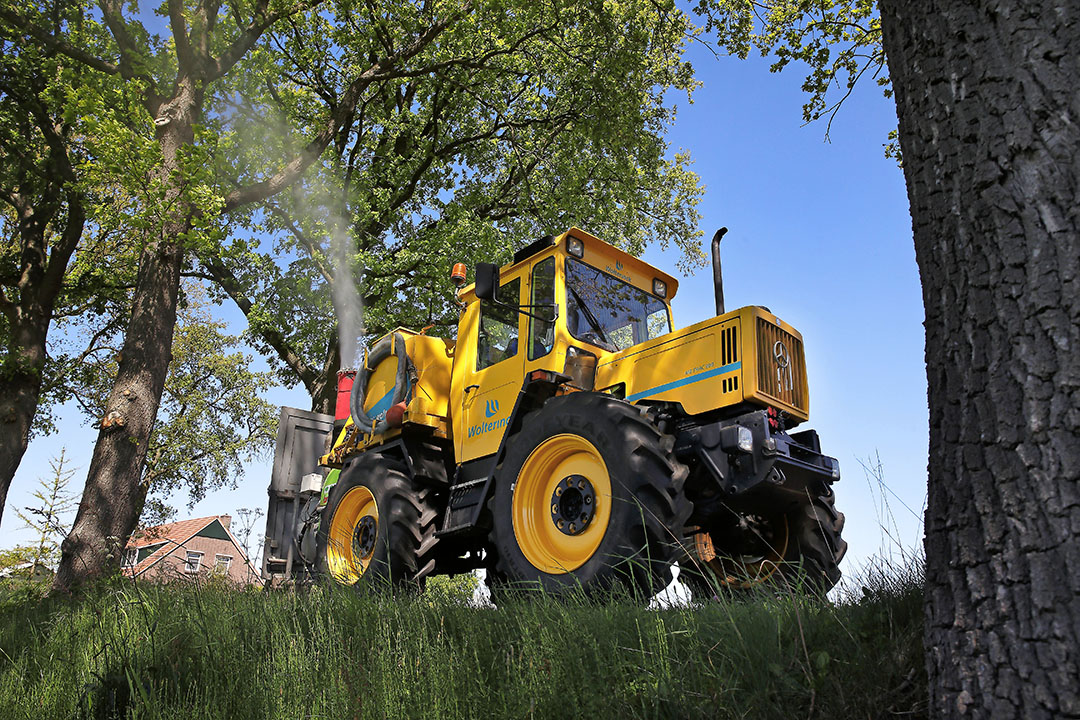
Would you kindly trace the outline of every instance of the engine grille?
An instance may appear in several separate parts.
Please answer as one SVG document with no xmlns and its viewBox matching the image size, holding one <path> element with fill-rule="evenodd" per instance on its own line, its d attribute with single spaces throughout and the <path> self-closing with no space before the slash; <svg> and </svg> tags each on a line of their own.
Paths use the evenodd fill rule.
<svg viewBox="0 0 1080 720">
<path fill-rule="evenodd" d="M 738 353 L 738 327 L 735 323 L 721 330 L 721 365 L 727 365 L 735 363 L 739 360 Z"/>
<path fill-rule="evenodd" d="M 804 358 L 802 344 L 799 339 L 775 325 L 759 317 L 757 321 L 758 361 L 758 380 L 759 392 L 782 403 L 790 405 L 804 413 L 808 411 L 806 389 L 804 385 Z"/>
<path fill-rule="evenodd" d="M 739 351 L 738 324 L 732 324 L 720 331 L 721 343 L 721 365 L 726 366 L 736 363 L 739 359 Z M 728 377 L 723 378 L 721 382 L 721 392 L 725 395 L 739 391 L 741 372 L 737 372 Z M 736 398 L 728 402 L 736 402 L 741 398 L 741 394 Z"/>
</svg>

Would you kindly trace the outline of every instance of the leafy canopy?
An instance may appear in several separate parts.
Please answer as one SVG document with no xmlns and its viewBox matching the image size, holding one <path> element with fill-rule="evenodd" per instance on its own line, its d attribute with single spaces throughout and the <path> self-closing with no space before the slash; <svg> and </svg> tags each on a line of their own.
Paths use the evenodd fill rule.
<svg viewBox="0 0 1080 720">
<path fill-rule="evenodd" d="M 805 64 L 808 73 L 801 88 L 810 96 L 803 108 L 803 118 L 807 123 L 827 117 L 826 138 L 836 113 L 861 79 L 869 76 L 891 97 L 891 88 L 882 44 L 880 20 L 876 0 L 699 0 L 694 12 L 704 18 L 706 31 L 714 33 L 718 44 L 732 54 L 745 59 L 754 48 L 764 56 L 774 55 L 771 71 L 778 72 L 795 63 Z M 891 142 L 886 153 L 898 157 L 898 148 Z"/>
<path fill-rule="evenodd" d="M 309 389 L 332 368 L 337 346 L 333 297 L 336 285 L 355 282 L 363 302 L 363 325 L 356 334 L 366 341 L 397 325 L 436 326 L 439 332 L 452 334 L 457 320 L 445 271 L 453 261 L 499 261 L 530 240 L 577 224 L 637 254 L 650 242 L 679 247 L 684 270 L 703 263 L 696 207 L 702 193 L 687 153 L 671 153 L 663 137 L 676 112 L 664 95 L 670 88 L 689 94 L 695 86 L 690 65 L 682 60 L 683 45 L 698 29 L 670 2 L 545 2 L 478 3 L 419 57 L 431 70 L 372 86 L 311 172 L 295 188 L 245 212 L 243 227 L 233 224 L 231 245 L 209 273 L 246 312 L 253 341 L 278 362 L 282 380 L 301 379 Z M 259 177 L 276 158 L 291 153 L 347 91 L 348 66 L 392 51 L 409 35 L 380 15 L 350 4 L 339 4 L 284 27 L 260 48 L 259 61 L 280 71 L 270 82 L 237 86 L 225 112 L 210 119 L 223 151 L 244 177 Z"/>
</svg>

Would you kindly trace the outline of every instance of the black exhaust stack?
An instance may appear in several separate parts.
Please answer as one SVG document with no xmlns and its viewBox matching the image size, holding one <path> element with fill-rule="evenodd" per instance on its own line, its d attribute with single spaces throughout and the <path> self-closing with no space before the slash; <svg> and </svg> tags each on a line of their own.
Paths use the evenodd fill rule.
<svg viewBox="0 0 1080 720">
<path fill-rule="evenodd" d="M 721 227 L 713 236 L 711 247 L 716 310 L 717 316 L 724 314 L 725 308 L 720 253 L 720 242 L 728 230 L 726 227 Z"/>
</svg>

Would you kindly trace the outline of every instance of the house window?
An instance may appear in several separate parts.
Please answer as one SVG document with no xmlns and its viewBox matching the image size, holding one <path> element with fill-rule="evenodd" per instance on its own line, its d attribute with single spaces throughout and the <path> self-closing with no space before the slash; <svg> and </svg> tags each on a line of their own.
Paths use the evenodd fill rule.
<svg viewBox="0 0 1080 720">
<path fill-rule="evenodd" d="M 137 564 L 138 556 L 138 548 L 131 548 L 125 550 L 122 563 L 123 567 L 132 567 Z"/>
<path fill-rule="evenodd" d="M 231 564 L 232 556 L 217 554 L 215 557 L 215 571 L 217 572 L 228 573 Z"/>
<path fill-rule="evenodd" d="M 188 551 L 186 554 L 185 572 L 190 573 L 198 573 L 201 566 L 201 559 L 204 553 Z"/>
</svg>

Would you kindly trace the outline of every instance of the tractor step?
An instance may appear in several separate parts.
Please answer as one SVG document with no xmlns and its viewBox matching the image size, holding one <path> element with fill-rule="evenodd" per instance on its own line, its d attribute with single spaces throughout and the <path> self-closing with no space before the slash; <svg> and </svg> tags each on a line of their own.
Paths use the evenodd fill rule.
<svg viewBox="0 0 1080 720">
<path fill-rule="evenodd" d="M 442 530 L 437 533 L 439 538 L 465 534 L 475 530 L 477 526 L 490 481 L 489 477 L 483 477 L 478 479 L 458 484 L 450 488 L 450 495 Z"/>
</svg>

